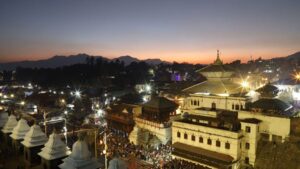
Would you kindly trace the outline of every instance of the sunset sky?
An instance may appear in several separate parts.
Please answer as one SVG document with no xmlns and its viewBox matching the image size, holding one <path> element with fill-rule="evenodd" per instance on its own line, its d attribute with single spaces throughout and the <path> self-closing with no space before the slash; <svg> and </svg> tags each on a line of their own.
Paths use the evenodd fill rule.
<svg viewBox="0 0 300 169">
<path fill-rule="evenodd" d="M 198 63 L 211 63 L 215 58 L 217 49 L 221 50 L 221 57 L 226 63 L 239 58 L 243 61 L 249 60 L 251 55 L 254 59 L 260 57 L 267 58 L 290 55 L 300 50 L 300 0 L 294 0 L 171 0 L 50 0 L 46 1 L 36 0 L 1 0 L 0 5 L 0 62 L 4 62 L 24 60 L 35 60 L 48 58 L 54 55 L 65 55 L 81 53 L 86 53 L 92 55 L 100 55 L 111 58 L 126 55 L 130 55 L 141 59 L 152 58 L 159 58 L 163 60 L 172 61 Z"/>
</svg>

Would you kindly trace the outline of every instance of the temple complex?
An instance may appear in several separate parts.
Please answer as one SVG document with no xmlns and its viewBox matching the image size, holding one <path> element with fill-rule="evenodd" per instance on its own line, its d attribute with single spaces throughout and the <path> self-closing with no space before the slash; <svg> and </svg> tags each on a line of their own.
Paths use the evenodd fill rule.
<svg viewBox="0 0 300 169">
<path fill-rule="evenodd" d="M 258 141 L 264 138 L 269 141 L 277 141 L 282 142 L 289 137 L 290 127 L 290 120 L 291 114 L 289 114 L 291 107 L 280 100 L 273 98 L 276 93 L 276 88 L 267 84 L 263 88 L 256 91 L 251 91 L 247 83 L 241 79 L 239 84 L 237 80 L 233 80 L 235 71 L 229 66 L 223 64 L 218 51 L 217 58 L 214 63 L 197 71 L 208 80 L 182 90 L 189 95 L 185 99 L 181 110 L 182 114 L 181 119 L 173 121 L 172 130 L 172 142 L 174 150 L 172 156 L 176 158 L 203 165 L 204 167 L 216 169 L 219 168 L 234 169 L 238 169 L 244 166 L 254 166 L 256 158 Z M 251 101 L 256 100 L 251 98 L 250 92 L 254 92 L 260 95 L 259 99 L 252 103 Z"/>
</svg>

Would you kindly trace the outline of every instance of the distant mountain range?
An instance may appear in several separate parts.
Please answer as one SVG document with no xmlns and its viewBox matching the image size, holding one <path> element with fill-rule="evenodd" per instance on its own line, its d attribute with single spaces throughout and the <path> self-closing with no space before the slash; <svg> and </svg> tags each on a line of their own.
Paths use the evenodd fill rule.
<svg viewBox="0 0 300 169">
<path fill-rule="evenodd" d="M 17 68 L 17 67 L 30 68 L 53 68 L 82 63 L 86 63 L 86 59 L 87 57 L 91 57 L 91 55 L 83 54 L 76 54 L 78 55 L 62 56 L 54 56 L 48 59 L 33 61 L 23 61 L 4 63 L 0 63 L 0 70 L 13 70 Z M 163 61 L 159 59 L 152 59 L 140 60 L 137 58 L 129 56 L 121 56 L 117 58 L 110 59 L 100 56 L 94 56 L 92 57 L 98 58 L 100 57 L 105 60 L 110 61 L 114 61 L 118 59 L 118 60 L 122 62 L 123 61 L 126 66 L 133 62 L 139 62 L 143 61 L 149 64 L 155 65 L 163 63 L 169 64 L 169 62 Z"/>
</svg>

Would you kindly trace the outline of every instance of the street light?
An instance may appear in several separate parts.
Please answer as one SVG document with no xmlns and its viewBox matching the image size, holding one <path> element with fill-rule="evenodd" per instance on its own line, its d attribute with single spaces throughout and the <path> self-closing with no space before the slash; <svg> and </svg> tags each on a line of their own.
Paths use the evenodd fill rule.
<svg viewBox="0 0 300 169">
<path fill-rule="evenodd" d="M 80 98 L 81 96 L 81 91 L 77 90 L 75 92 L 75 97 Z"/>
<path fill-rule="evenodd" d="M 249 87 L 249 83 L 246 81 L 242 81 L 241 86 L 244 88 L 248 88 Z"/>
<path fill-rule="evenodd" d="M 298 73 L 294 75 L 294 77 L 296 80 L 300 80 L 300 74 Z"/>
</svg>

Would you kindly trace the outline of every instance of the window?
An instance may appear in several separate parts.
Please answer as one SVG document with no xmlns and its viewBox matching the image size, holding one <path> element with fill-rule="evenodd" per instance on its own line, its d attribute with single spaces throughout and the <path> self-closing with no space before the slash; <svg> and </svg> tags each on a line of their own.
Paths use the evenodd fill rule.
<svg viewBox="0 0 300 169">
<path fill-rule="evenodd" d="M 202 143 L 203 143 L 203 137 L 199 137 L 199 142 Z"/>
<path fill-rule="evenodd" d="M 181 134 L 178 130 L 177 135 L 177 137 L 180 138 L 181 136 Z"/>
<path fill-rule="evenodd" d="M 250 149 L 250 144 L 248 143 L 246 143 L 245 146 L 246 149 Z"/>
<path fill-rule="evenodd" d="M 197 103 L 198 107 L 200 105 L 199 101 L 198 99 Z"/>
<path fill-rule="evenodd" d="M 234 110 L 234 104 L 232 104 L 232 110 Z"/>
<path fill-rule="evenodd" d="M 228 149 L 230 149 L 230 143 L 226 142 L 225 144 L 225 148 Z"/>
<path fill-rule="evenodd" d="M 243 105 L 240 106 L 241 110 L 243 110 Z"/>
<path fill-rule="evenodd" d="M 218 139 L 216 142 L 216 146 L 219 147 L 221 146 L 221 143 Z"/>
<path fill-rule="evenodd" d="M 191 100 L 191 105 L 193 105 L 193 100 Z"/>
<path fill-rule="evenodd" d="M 195 141 L 195 136 L 193 134 L 191 137 L 192 142 L 193 141 Z"/>
<path fill-rule="evenodd" d="M 245 163 L 248 164 L 249 164 L 249 157 L 246 157 L 245 159 Z"/>
<path fill-rule="evenodd" d="M 184 135 L 184 139 L 188 139 L 188 135 L 185 133 Z"/>
<path fill-rule="evenodd" d="M 211 108 L 213 110 L 217 109 L 216 108 L 216 103 L 212 103 Z"/>
<path fill-rule="evenodd" d="M 236 111 L 237 110 L 239 110 L 239 105 L 237 103 L 235 106 Z"/>
<path fill-rule="evenodd" d="M 212 144 L 212 140 L 210 138 L 207 140 L 207 144 L 210 145 Z"/>
<path fill-rule="evenodd" d="M 194 105 L 197 105 L 197 101 L 195 99 L 194 101 Z"/>
<path fill-rule="evenodd" d="M 242 148 L 242 143 L 240 143 L 240 148 Z"/>
<path fill-rule="evenodd" d="M 246 127 L 246 132 L 249 133 L 251 132 L 251 127 L 247 126 Z"/>
</svg>

